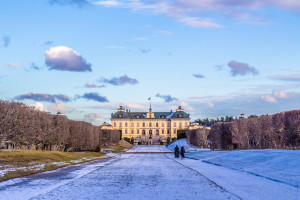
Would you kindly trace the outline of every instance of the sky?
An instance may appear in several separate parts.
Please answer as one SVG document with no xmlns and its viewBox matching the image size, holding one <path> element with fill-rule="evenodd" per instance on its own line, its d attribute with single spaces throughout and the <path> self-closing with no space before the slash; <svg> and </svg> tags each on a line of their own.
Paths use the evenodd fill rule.
<svg viewBox="0 0 300 200">
<path fill-rule="evenodd" d="M 98 125 L 105 121 L 110 123 L 110 116 L 120 105 L 132 111 L 148 111 L 151 96 L 152 111 L 169 111 L 181 106 L 190 114 L 192 121 L 199 118 L 214 118 L 223 116 L 256 115 L 271 114 L 300 108 L 300 0 L 250 0 L 246 1 L 230 0 L 66 0 L 1 0 L 0 5 L 0 100 L 19 102 L 34 106 L 38 109 L 56 114 L 58 111 L 74 120 L 83 120 Z"/>
</svg>

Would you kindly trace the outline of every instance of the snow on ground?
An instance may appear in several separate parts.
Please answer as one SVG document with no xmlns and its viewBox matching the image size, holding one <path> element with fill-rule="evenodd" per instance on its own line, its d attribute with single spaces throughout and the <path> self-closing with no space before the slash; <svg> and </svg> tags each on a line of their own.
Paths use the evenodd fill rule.
<svg viewBox="0 0 300 200">
<path fill-rule="evenodd" d="M 247 150 L 225 151 L 204 151 L 192 152 L 187 155 L 188 157 L 201 160 L 208 163 L 219 165 L 224 167 L 249 173 L 253 174 L 257 176 L 262 176 L 266 178 L 285 183 L 289 185 L 297 187 L 300 189 L 300 150 L 276 150 L 267 149 L 265 150 Z"/>
<path fill-rule="evenodd" d="M 145 152 L 149 153 L 154 152 L 172 152 L 167 148 L 165 147 L 167 146 L 159 145 L 137 145 L 139 146 L 135 146 L 131 149 L 126 152 Z"/>
<path fill-rule="evenodd" d="M 169 155 L 167 156 L 183 165 L 188 167 L 198 172 L 226 190 L 236 195 L 242 199 L 251 200 L 257 200 L 261 199 L 266 200 L 280 200 L 284 199 L 295 200 L 300 200 L 300 189 L 292 186 L 274 181 L 261 177 L 235 170 L 223 167 L 206 163 L 199 160 L 187 159 L 175 159 L 174 156 Z"/>
<path fill-rule="evenodd" d="M 197 200 L 216 199 L 220 200 L 225 199 L 239 199 L 236 196 L 227 192 L 196 172 L 179 164 L 168 158 L 163 154 L 126 154 L 131 156 L 126 159 L 121 160 L 112 164 L 94 171 L 80 178 L 61 186 L 56 189 L 45 194 L 34 197 L 33 199 L 98 199 L 121 200 L 127 199 L 136 200 L 149 200 L 158 199 L 167 200 L 182 199 Z"/>
<path fill-rule="evenodd" d="M 67 162 L 53 162 L 41 164 L 36 162 L 32 162 L 28 163 L 32 166 L 22 167 L 14 167 L 10 165 L 4 165 L 0 166 L 0 177 L 4 176 L 7 173 L 17 171 L 19 170 L 24 171 L 37 171 L 44 170 L 42 169 L 49 167 L 47 166 L 55 165 L 59 167 L 63 166 L 67 166 L 67 165 L 80 163 L 89 161 L 99 159 L 99 157 L 95 157 L 85 158 L 84 156 L 84 158 L 76 160 L 72 160 Z M 114 156 L 117 154 L 109 153 L 104 156 L 100 157 L 103 159 Z"/>
<path fill-rule="evenodd" d="M 191 145 L 187 139 L 180 139 L 178 140 L 177 140 L 167 146 L 168 149 L 172 151 L 174 151 L 174 149 L 176 146 L 177 144 L 179 148 L 180 149 L 183 145 L 184 147 L 186 152 L 195 151 L 199 150 L 201 148 L 199 148 L 195 146 Z"/>
<path fill-rule="evenodd" d="M 187 153 L 185 159 L 175 159 L 173 154 L 161 154 L 167 150 L 164 146 L 137 146 L 130 152 L 140 152 L 136 154 L 114 154 L 115 157 L 105 160 L 100 160 L 59 169 L 26 177 L 9 180 L 0 183 L 0 199 L 91 199 L 109 199 L 113 200 L 124 199 L 139 200 L 146 199 L 189 199 L 193 200 L 204 199 L 214 199 L 277 200 L 285 199 L 294 200 L 300 200 L 300 190 L 299 185 L 293 185 L 299 183 L 299 151 L 285 150 L 255 150 L 233 151 L 200 151 Z M 156 153 L 148 154 L 147 151 Z"/>
<path fill-rule="evenodd" d="M 118 155 L 114 154 L 115 157 L 110 159 L 93 161 L 89 163 L 75 165 L 66 167 L 51 171 L 44 172 L 21 178 L 17 178 L 6 181 L 0 182 L 0 199 L 4 199 L 17 200 L 21 199 L 23 200 L 32 198 L 38 195 L 44 194 L 53 190 L 61 186 L 65 185 L 90 173 L 114 162 L 119 161 L 126 158 L 131 155 Z M 59 197 L 55 199 L 60 199 Z"/>
</svg>

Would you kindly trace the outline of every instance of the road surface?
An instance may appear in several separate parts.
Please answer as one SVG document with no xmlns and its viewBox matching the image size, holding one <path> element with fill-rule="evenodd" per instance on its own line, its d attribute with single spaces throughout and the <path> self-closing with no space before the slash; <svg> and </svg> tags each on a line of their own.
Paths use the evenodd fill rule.
<svg viewBox="0 0 300 200">
<path fill-rule="evenodd" d="M 142 200 L 167 199 L 174 200 L 187 199 L 194 200 L 216 199 L 220 200 L 225 199 L 282 199 L 281 193 L 267 194 L 277 188 L 288 187 L 284 189 L 297 195 L 300 192 L 297 189 L 257 177 L 249 175 L 241 174 L 216 166 L 205 163 L 199 164 L 201 161 L 186 159 L 175 159 L 172 153 L 160 153 L 170 151 L 161 146 L 140 146 L 134 148 L 130 153 L 118 155 L 111 159 L 96 161 L 90 163 L 67 167 L 53 171 L 34 175 L 23 178 L 14 179 L 0 183 L 0 199 L 86 199 L 117 200 L 121 199 Z M 266 183 L 266 191 L 257 188 Z M 254 184 L 257 180 L 259 185 Z M 251 180 L 248 184 L 247 180 Z M 295 199 L 299 198 L 295 195 Z"/>
</svg>

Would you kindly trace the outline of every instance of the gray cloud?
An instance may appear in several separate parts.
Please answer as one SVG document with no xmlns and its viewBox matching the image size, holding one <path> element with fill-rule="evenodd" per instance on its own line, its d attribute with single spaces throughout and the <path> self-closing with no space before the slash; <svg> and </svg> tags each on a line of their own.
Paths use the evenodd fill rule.
<svg viewBox="0 0 300 200">
<path fill-rule="evenodd" d="M 204 75 L 200 74 L 194 74 L 192 75 L 196 78 L 204 78 Z"/>
<path fill-rule="evenodd" d="M 161 98 L 166 102 L 168 103 L 174 101 L 179 100 L 177 98 L 173 97 L 170 95 L 161 95 L 158 93 L 157 92 L 156 97 Z"/>
<path fill-rule="evenodd" d="M 257 69 L 253 67 L 248 65 L 249 64 L 239 62 L 237 61 L 230 61 L 228 64 L 228 66 L 231 70 L 231 75 L 234 76 L 240 75 L 243 76 L 250 74 L 255 75 L 259 74 L 258 70 Z"/>
<path fill-rule="evenodd" d="M 8 47 L 10 44 L 11 40 L 10 36 L 3 36 L 2 38 L 3 42 L 3 46 L 6 47 Z"/>
<path fill-rule="evenodd" d="M 55 42 L 53 41 L 47 41 L 43 44 L 46 45 L 51 45 Z"/>
<path fill-rule="evenodd" d="M 83 95 L 82 96 L 78 95 L 77 96 L 76 98 L 83 98 L 89 100 L 98 101 L 96 102 L 101 102 L 106 103 L 104 102 L 109 102 L 105 96 L 101 96 L 97 93 L 95 92 L 91 92 L 93 93 L 86 93 Z"/>
<path fill-rule="evenodd" d="M 37 101 L 42 101 L 55 103 L 56 101 L 57 100 L 65 102 L 69 102 L 70 100 L 71 99 L 67 96 L 62 94 L 57 94 L 53 95 L 44 93 L 32 93 L 34 92 L 26 94 L 19 95 L 13 98 L 17 100 L 22 100 L 29 99 Z"/>
<path fill-rule="evenodd" d="M 91 66 L 91 64 L 87 63 L 85 59 L 72 49 L 68 47 L 62 46 L 56 46 L 58 47 L 53 47 L 49 49 L 49 50 L 45 52 L 45 62 L 46 64 L 49 68 L 51 70 L 72 71 L 77 72 L 92 71 Z"/>
<path fill-rule="evenodd" d="M 103 88 L 107 86 L 104 85 L 96 85 L 95 83 L 91 82 L 86 82 L 85 85 L 86 88 Z"/>
<path fill-rule="evenodd" d="M 145 54 L 150 52 L 150 49 L 140 48 L 139 50 L 140 52 Z"/>
<path fill-rule="evenodd" d="M 99 80 L 101 82 L 111 84 L 117 86 L 122 86 L 126 84 L 130 84 L 133 85 L 138 83 L 138 81 L 136 79 L 128 77 L 126 74 L 120 77 L 114 77 L 110 79 L 103 78 Z"/>
<path fill-rule="evenodd" d="M 87 5 L 90 3 L 86 0 L 49 0 L 49 3 L 52 5 L 56 4 L 61 5 L 76 5 L 80 7 L 82 7 Z"/>
<path fill-rule="evenodd" d="M 274 75 L 268 76 L 272 79 L 280 80 L 284 81 L 299 82 L 300 82 L 300 74 L 291 74 L 289 75 Z"/>
<path fill-rule="evenodd" d="M 37 70 L 38 71 L 42 69 L 34 63 L 31 63 L 30 69 Z"/>
</svg>

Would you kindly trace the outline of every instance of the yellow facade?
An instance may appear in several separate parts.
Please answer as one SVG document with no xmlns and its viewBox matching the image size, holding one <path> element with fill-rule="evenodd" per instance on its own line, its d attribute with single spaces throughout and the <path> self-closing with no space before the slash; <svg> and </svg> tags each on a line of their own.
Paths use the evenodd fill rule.
<svg viewBox="0 0 300 200">
<path fill-rule="evenodd" d="M 190 119 L 188 114 L 184 113 L 180 106 L 180 110 L 178 109 L 173 113 L 172 111 L 168 112 L 152 112 L 150 107 L 150 111 L 146 113 L 138 112 L 131 112 L 123 109 L 119 109 L 118 112 L 112 115 L 111 122 L 111 127 L 116 130 L 122 130 L 122 138 L 133 138 L 135 142 L 145 143 L 149 143 L 167 142 L 167 139 L 177 138 L 177 130 L 188 130 L 190 123 Z"/>
</svg>

